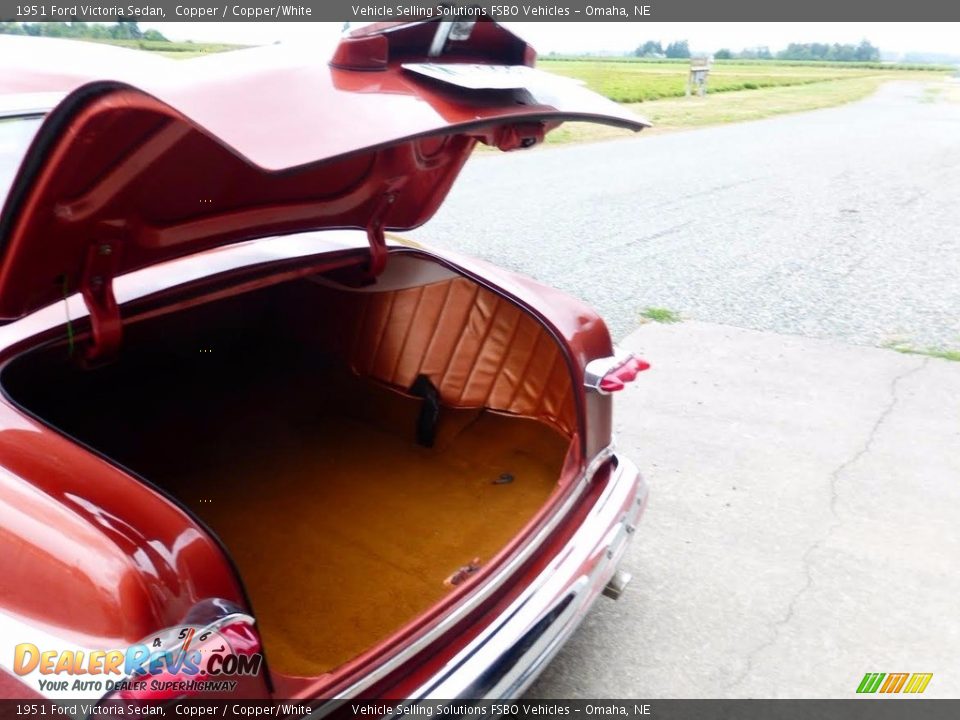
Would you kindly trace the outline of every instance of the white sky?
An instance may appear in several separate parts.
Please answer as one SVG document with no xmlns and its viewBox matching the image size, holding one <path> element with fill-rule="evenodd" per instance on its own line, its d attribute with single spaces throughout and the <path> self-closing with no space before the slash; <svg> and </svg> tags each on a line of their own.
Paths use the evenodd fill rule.
<svg viewBox="0 0 960 720">
<path fill-rule="evenodd" d="M 723 47 L 736 51 L 764 44 L 776 52 L 790 42 L 823 42 L 856 43 L 865 38 L 884 51 L 900 53 L 914 51 L 960 53 L 960 23 L 708 23 L 696 22 L 674 23 L 612 22 L 574 23 L 570 22 L 505 22 L 516 32 L 524 37 L 543 55 L 550 52 L 629 51 L 648 39 L 664 42 L 687 39 L 693 51 L 712 52 Z M 220 41 L 247 44 L 267 44 L 279 40 L 311 40 L 330 41 L 339 35 L 342 23 L 301 22 L 202 22 L 162 23 L 140 22 L 142 28 L 155 28 L 172 40 Z"/>
</svg>

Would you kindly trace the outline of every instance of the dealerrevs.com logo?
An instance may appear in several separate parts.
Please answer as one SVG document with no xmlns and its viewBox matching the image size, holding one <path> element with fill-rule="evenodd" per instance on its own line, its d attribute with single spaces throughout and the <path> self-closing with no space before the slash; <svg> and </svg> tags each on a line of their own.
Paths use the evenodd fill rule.
<svg viewBox="0 0 960 720">
<path fill-rule="evenodd" d="M 933 673 L 871 673 L 867 672 L 861 681 L 856 692 L 860 694 L 895 694 L 899 693 L 912 694 L 919 694 L 924 692 L 933 677 Z"/>
<path fill-rule="evenodd" d="M 230 677 L 259 675 L 263 661 L 262 654 L 236 652 L 226 637 L 216 631 L 190 626 L 179 626 L 165 630 L 155 636 L 123 649 L 65 650 L 43 648 L 28 642 L 17 644 L 14 649 L 13 671 L 24 680 L 36 685 L 37 689 L 46 696 L 69 695 L 101 696 L 113 692 L 232 692 L 238 683 Z"/>
</svg>

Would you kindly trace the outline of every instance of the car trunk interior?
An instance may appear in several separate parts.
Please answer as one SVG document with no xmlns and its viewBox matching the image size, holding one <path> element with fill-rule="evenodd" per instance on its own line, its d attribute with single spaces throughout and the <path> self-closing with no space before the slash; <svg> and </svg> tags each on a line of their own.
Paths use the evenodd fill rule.
<svg viewBox="0 0 960 720">
<path fill-rule="evenodd" d="M 121 356 L 97 369 L 83 369 L 60 342 L 21 356 L 3 368 L 5 393 L 28 411 L 142 476 L 184 504 L 221 539 L 237 566 L 249 595 L 272 670 L 288 675 L 313 676 L 330 671 L 386 638 L 451 592 L 461 579 L 486 564 L 524 528 L 555 491 L 576 425 L 570 370 L 557 343 L 538 321 L 514 305 L 469 280 L 408 259 L 373 286 L 349 289 L 324 278 L 299 279 L 126 326 Z"/>
</svg>

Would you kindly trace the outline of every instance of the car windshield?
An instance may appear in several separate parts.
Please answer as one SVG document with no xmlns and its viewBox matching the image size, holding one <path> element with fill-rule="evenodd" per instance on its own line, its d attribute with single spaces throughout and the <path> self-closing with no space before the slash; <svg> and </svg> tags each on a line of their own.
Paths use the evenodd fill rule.
<svg viewBox="0 0 960 720">
<path fill-rule="evenodd" d="M 29 117 L 0 118 L 0 207 L 4 203 L 18 169 L 28 146 L 42 121 L 42 117 L 33 116 Z"/>
</svg>

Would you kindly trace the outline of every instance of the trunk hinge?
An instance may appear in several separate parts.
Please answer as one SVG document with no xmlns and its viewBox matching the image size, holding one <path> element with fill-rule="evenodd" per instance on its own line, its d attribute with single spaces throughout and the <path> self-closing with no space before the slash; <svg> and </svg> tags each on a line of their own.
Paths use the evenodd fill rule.
<svg viewBox="0 0 960 720">
<path fill-rule="evenodd" d="M 82 296 L 88 310 L 91 324 L 91 342 L 84 350 L 83 361 L 91 363 L 100 363 L 108 360 L 115 356 L 119 350 L 122 339 L 122 322 L 112 283 L 115 275 L 117 244 L 103 241 L 93 243 L 88 249 L 81 281 Z"/>
<path fill-rule="evenodd" d="M 396 198 L 396 192 L 388 191 L 380 197 L 371 215 L 371 219 L 366 229 L 368 241 L 370 248 L 370 262 L 366 272 L 368 278 L 373 279 L 382 273 L 386 264 L 387 250 L 383 227 L 385 216 Z"/>
<path fill-rule="evenodd" d="M 381 225 L 377 224 L 372 224 L 367 227 L 367 236 L 370 247 L 370 261 L 365 274 L 371 279 L 375 278 L 381 274 L 385 268 L 387 252 L 384 233 Z"/>
</svg>

